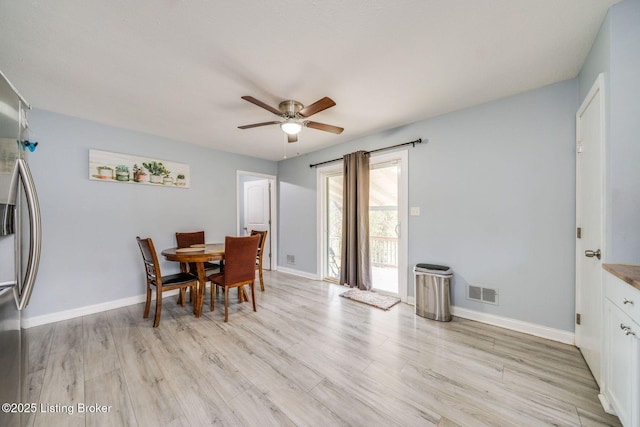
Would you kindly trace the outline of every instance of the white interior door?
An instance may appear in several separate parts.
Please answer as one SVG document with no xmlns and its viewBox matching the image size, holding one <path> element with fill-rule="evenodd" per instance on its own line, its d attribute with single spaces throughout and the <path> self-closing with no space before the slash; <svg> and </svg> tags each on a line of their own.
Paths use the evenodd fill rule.
<svg viewBox="0 0 640 427">
<path fill-rule="evenodd" d="M 271 235 L 270 184 L 269 179 L 261 179 L 244 182 L 243 195 L 244 193 L 244 213 L 243 222 L 244 226 L 243 233 L 246 235 L 250 234 L 251 230 L 268 231 L 263 258 L 263 268 L 271 271 Z"/>
<path fill-rule="evenodd" d="M 601 369 L 603 306 L 602 258 L 605 254 L 603 245 L 604 227 L 604 125 L 604 111 L 603 78 L 601 74 L 577 112 L 577 184 L 576 205 L 577 211 L 576 254 L 576 326 L 575 339 L 596 381 L 600 383 Z"/>
</svg>

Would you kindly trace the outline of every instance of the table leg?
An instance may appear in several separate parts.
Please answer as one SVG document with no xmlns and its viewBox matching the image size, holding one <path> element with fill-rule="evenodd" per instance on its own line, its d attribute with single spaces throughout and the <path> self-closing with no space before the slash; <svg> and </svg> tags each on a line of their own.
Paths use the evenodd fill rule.
<svg viewBox="0 0 640 427">
<path fill-rule="evenodd" d="M 186 269 L 184 263 L 180 263 L 180 271 L 184 273 L 184 272 L 188 272 L 188 266 Z M 181 292 L 177 301 L 177 304 L 182 305 L 182 292 Z M 190 295 L 191 297 L 191 293 L 190 291 Z"/>
<path fill-rule="evenodd" d="M 194 302 L 194 311 L 195 317 L 200 317 L 202 312 L 204 297 L 204 293 L 206 281 L 206 278 L 204 266 L 204 262 L 197 262 L 198 282 L 198 289 L 196 290 L 196 294 Z"/>
</svg>

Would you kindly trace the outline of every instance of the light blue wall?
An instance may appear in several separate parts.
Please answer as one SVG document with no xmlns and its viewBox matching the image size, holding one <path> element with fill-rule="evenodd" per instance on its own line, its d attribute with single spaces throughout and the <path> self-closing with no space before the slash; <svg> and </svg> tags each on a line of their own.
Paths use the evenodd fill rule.
<svg viewBox="0 0 640 427">
<path fill-rule="evenodd" d="M 37 316 L 140 295 L 145 292 L 142 263 L 135 236 L 152 237 L 158 251 L 175 245 L 175 232 L 204 229 L 208 241 L 222 241 L 225 235 L 236 235 L 236 169 L 275 175 L 278 168 L 275 162 L 215 151 L 199 146 L 108 126 L 40 110 L 33 110 L 30 115 L 30 124 L 33 129 L 32 137 L 39 141 L 38 150 L 29 157 L 43 216 L 43 234 L 42 258 L 35 289 L 25 317 Z M 191 188 L 183 189 L 94 181 L 88 180 L 88 157 L 90 148 L 174 161 L 190 164 Z M 177 264 L 164 261 L 162 265 L 163 273 L 177 272 Z"/>
<path fill-rule="evenodd" d="M 424 133 L 431 141 L 426 150 L 412 150 L 410 160 L 410 206 L 421 206 L 422 217 L 411 217 L 409 251 L 411 264 L 422 261 L 450 264 L 456 272 L 451 299 L 454 305 L 569 331 L 573 330 L 574 287 L 575 167 L 575 138 L 576 82 L 572 80 L 435 119 L 424 124 Z M 469 301 L 465 297 L 467 283 L 498 289 L 500 306 L 493 306 Z"/>
<path fill-rule="evenodd" d="M 579 92 L 578 97 L 580 102 L 585 98 L 597 78 L 600 73 L 608 74 L 610 65 L 611 22 L 611 17 L 609 11 L 604 19 L 597 36 L 591 48 L 587 58 L 578 76 L 578 80 Z"/>
<path fill-rule="evenodd" d="M 284 267 L 315 274 L 317 266 L 316 207 L 316 171 L 309 168 L 309 163 L 318 161 L 326 150 L 321 151 L 289 160 L 279 162 L 278 169 L 279 220 L 278 229 L 278 264 Z M 287 264 L 287 255 L 294 255 L 296 264 Z M 325 154 L 330 158 L 330 154 Z"/>
<path fill-rule="evenodd" d="M 279 162 L 280 200 L 280 265 L 316 274 L 316 172 L 308 164 L 330 159 L 360 149 L 368 150 L 413 140 L 419 137 L 429 139 L 428 144 L 409 149 L 409 206 L 421 207 L 421 216 L 409 218 L 409 261 L 410 295 L 413 291 L 411 266 L 419 262 L 444 263 L 456 271 L 452 289 L 452 303 L 457 306 L 569 331 L 573 331 L 575 247 L 575 114 L 577 107 L 578 80 L 571 80 L 515 96 L 413 124 L 304 156 Z M 467 283 L 496 288 L 500 291 L 500 305 L 496 306 L 473 302 L 465 298 Z M 287 253 L 296 256 L 296 266 L 285 265 Z"/>
<path fill-rule="evenodd" d="M 582 101 L 599 73 L 604 73 L 605 77 L 607 175 L 605 195 L 606 213 L 606 246 L 605 261 L 611 263 L 640 264 L 640 169 L 637 164 L 640 157 L 640 80 L 638 76 L 640 71 L 640 0 L 627 0 L 613 6 L 608 12 L 597 38 L 579 75 L 579 100 Z"/>
</svg>

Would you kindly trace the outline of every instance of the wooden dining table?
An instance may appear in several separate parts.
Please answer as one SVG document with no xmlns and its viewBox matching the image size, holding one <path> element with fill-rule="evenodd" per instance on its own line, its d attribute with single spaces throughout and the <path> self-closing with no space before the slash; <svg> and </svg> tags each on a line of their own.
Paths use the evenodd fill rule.
<svg viewBox="0 0 640 427">
<path fill-rule="evenodd" d="M 191 263 L 195 264 L 197 269 L 198 285 L 193 299 L 194 307 L 194 315 L 199 318 L 202 313 L 205 286 L 207 278 L 204 266 L 205 262 L 224 260 L 224 243 L 213 243 L 209 244 L 194 245 L 188 248 L 180 248 L 174 247 L 163 250 L 161 253 L 167 260 L 183 263 L 182 265 L 188 265 Z"/>
</svg>

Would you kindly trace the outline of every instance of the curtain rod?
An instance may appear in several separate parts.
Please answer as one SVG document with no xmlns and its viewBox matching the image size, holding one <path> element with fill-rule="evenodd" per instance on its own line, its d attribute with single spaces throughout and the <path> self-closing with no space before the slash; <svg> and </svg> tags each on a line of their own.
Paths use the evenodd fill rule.
<svg viewBox="0 0 640 427">
<path fill-rule="evenodd" d="M 395 148 L 408 145 L 412 145 L 414 148 L 416 144 L 422 143 L 422 139 L 420 137 L 419 139 L 412 141 L 391 146 L 381 148 L 369 151 L 365 151 L 365 154 L 368 154 Z M 310 168 L 316 167 L 321 165 L 338 161 L 342 160 L 342 158 L 338 158 L 330 160 L 314 164 L 310 164 Z"/>
</svg>

